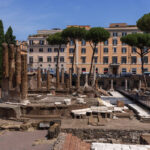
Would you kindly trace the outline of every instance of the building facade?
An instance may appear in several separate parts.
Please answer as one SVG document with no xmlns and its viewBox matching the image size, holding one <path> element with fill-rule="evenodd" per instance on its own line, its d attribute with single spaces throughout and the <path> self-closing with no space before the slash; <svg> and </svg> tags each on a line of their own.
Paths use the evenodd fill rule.
<svg viewBox="0 0 150 150">
<path fill-rule="evenodd" d="M 41 68 L 43 72 L 47 72 L 45 71 L 49 70 L 53 73 L 57 72 L 56 71 L 57 55 L 58 46 L 57 45 L 53 46 L 48 44 L 47 40 L 46 40 L 49 34 L 53 34 L 57 32 L 61 32 L 63 30 L 57 29 L 54 29 L 50 30 L 39 30 L 36 35 L 33 35 L 28 37 L 28 70 L 32 72 L 32 71 L 36 71 L 39 66 Z M 60 69 L 62 68 L 66 69 L 66 45 L 64 45 L 61 50 L 60 53 L 59 67 Z"/>
<path fill-rule="evenodd" d="M 94 59 L 94 64 L 97 72 L 101 74 L 107 74 L 107 73 L 116 75 L 121 73 L 125 73 L 129 72 L 135 74 L 141 74 L 141 60 L 139 55 L 135 52 L 136 48 L 135 47 L 131 47 L 120 41 L 120 38 L 128 34 L 135 33 L 141 33 L 141 31 L 135 26 L 128 25 L 125 23 L 121 23 L 117 24 L 110 24 L 109 28 L 105 28 L 105 29 L 110 32 L 110 37 L 107 41 L 99 43 L 97 47 Z M 29 60 L 30 68 L 35 68 L 40 67 L 44 69 L 54 69 L 56 68 L 56 64 L 55 60 L 57 53 L 55 53 L 55 48 L 57 48 L 57 46 L 51 47 L 46 41 L 46 37 L 42 36 L 49 34 L 57 32 L 61 32 L 61 30 L 49 30 L 45 31 L 38 31 L 38 36 L 29 36 L 28 40 L 29 40 L 28 52 L 29 56 Z M 76 40 L 76 47 L 75 62 L 74 69 L 76 73 L 77 66 L 83 72 L 89 72 L 90 68 L 92 53 L 92 49 L 90 44 L 83 39 L 83 40 L 80 41 Z M 72 65 L 71 64 L 73 56 L 73 52 L 74 44 L 72 41 L 66 45 L 60 54 L 60 68 L 64 67 L 67 72 L 68 72 Z M 145 66 L 144 64 L 145 71 L 150 71 L 150 53 L 144 57 L 144 58 Z M 86 28 L 88 31 L 90 28 L 90 26 L 79 26 Z"/>
</svg>

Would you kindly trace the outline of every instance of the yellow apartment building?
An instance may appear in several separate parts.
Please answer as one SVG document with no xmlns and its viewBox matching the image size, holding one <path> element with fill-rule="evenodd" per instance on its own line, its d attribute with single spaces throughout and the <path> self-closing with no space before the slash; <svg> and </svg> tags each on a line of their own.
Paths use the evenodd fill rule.
<svg viewBox="0 0 150 150">
<path fill-rule="evenodd" d="M 113 24 L 109 24 L 111 25 L 107 28 L 105 28 L 106 30 L 110 32 L 110 38 L 106 41 L 98 44 L 96 52 L 94 59 L 94 64 L 97 72 L 101 74 L 107 74 L 105 73 L 114 74 L 126 73 L 129 72 L 135 74 L 141 74 L 141 61 L 139 56 L 135 51 L 136 47 L 131 47 L 120 41 L 120 38 L 125 35 L 135 33 L 139 33 L 141 32 L 137 27 L 132 25 L 128 25 L 125 23 L 117 23 Z M 74 67 L 75 71 L 77 67 L 83 72 L 89 72 L 92 54 L 92 49 L 89 43 L 84 41 L 84 39 L 81 41 L 76 41 L 77 46 L 76 51 L 75 65 Z M 74 43 L 72 41 L 68 44 L 67 49 L 67 55 L 66 59 L 67 64 L 66 65 L 68 71 L 71 67 L 71 64 L 72 60 Z M 145 71 L 150 71 L 150 53 L 144 57 L 145 65 L 144 64 Z M 88 29 L 86 30 L 90 29 L 90 26 L 79 26 Z"/>
</svg>

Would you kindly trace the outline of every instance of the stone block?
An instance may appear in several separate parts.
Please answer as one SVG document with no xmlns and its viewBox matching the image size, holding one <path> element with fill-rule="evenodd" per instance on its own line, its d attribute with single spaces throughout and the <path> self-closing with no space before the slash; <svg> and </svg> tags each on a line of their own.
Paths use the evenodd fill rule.
<svg viewBox="0 0 150 150">
<path fill-rule="evenodd" d="M 117 102 L 117 107 L 124 107 L 124 102 L 119 100 Z"/>
</svg>

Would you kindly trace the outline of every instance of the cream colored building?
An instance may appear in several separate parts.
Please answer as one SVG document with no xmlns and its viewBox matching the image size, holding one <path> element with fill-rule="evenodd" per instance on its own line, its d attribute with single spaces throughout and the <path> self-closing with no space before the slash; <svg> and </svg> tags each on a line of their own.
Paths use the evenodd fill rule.
<svg viewBox="0 0 150 150">
<path fill-rule="evenodd" d="M 39 30 L 36 35 L 29 36 L 28 39 L 28 70 L 30 71 L 34 71 L 39 67 L 44 71 L 42 72 L 46 72 L 46 70 L 50 70 L 50 71 L 55 73 L 57 58 L 57 51 L 58 47 L 56 44 L 55 46 L 49 45 L 48 44 L 47 40 L 46 40 L 49 34 L 53 34 L 57 32 L 61 32 L 63 30 L 57 29 L 53 29 L 51 30 Z M 59 63 L 60 61 L 59 67 L 60 69 L 63 68 L 65 69 L 66 67 L 66 45 L 64 45 L 61 50 L 60 53 L 60 58 Z"/>
</svg>

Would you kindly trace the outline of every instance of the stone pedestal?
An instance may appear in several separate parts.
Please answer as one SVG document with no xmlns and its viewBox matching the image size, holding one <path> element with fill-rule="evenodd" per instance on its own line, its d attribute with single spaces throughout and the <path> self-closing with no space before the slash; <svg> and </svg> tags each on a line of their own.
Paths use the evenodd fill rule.
<svg viewBox="0 0 150 150">
<path fill-rule="evenodd" d="M 14 80 L 15 68 L 15 48 L 13 44 L 10 44 L 9 47 L 10 48 L 9 51 L 9 90 L 13 88 L 13 80 L 14 82 L 13 78 Z"/>
<path fill-rule="evenodd" d="M 38 68 L 37 73 L 37 90 L 40 91 L 41 89 L 41 70 L 42 69 Z"/>
<path fill-rule="evenodd" d="M 21 97 L 23 100 L 27 98 L 28 86 L 27 87 L 28 82 L 27 73 L 27 56 L 28 55 L 24 54 L 22 55 L 21 56 Z"/>
<path fill-rule="evenodd" d="M 78 90 L 80 87 L 80 70 L 81 69 L 77 68 L 77 74 L 76 87 Z"/>
<path fill-rule="evenodd" d="M 20 46 L 17 46 L 16 53 L 16 60 L 15 65 L 16 67 L 15 71 L 16 83 L 16 89 L 19 93 L 20 92 L 21 78 L 21 55 Z"/>
<path fill-rule="evenodd" d="M 126 78 L 125 80 L 125 89 L 127 92 L 128 88 L 128 82 Z"/>
</svg>

